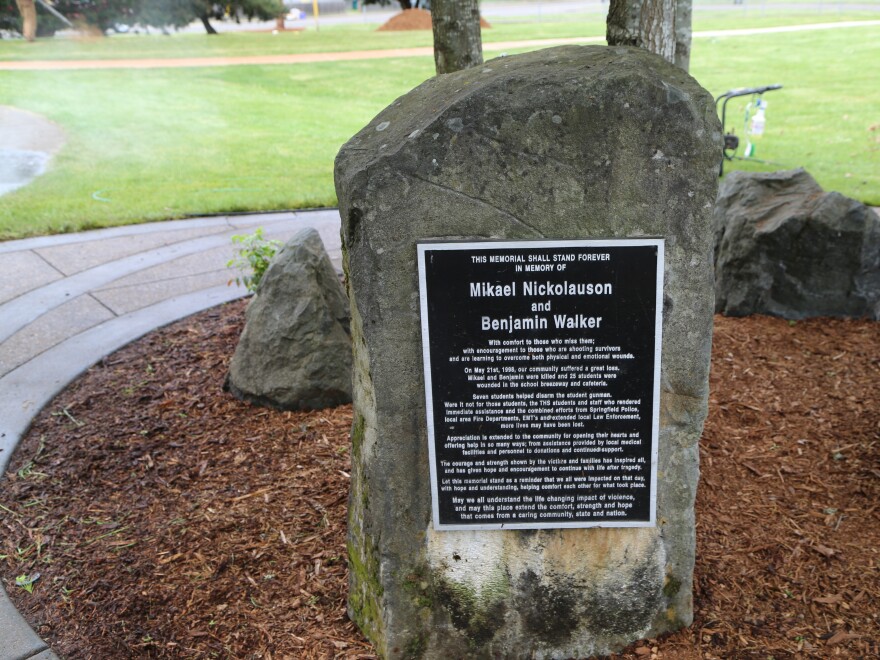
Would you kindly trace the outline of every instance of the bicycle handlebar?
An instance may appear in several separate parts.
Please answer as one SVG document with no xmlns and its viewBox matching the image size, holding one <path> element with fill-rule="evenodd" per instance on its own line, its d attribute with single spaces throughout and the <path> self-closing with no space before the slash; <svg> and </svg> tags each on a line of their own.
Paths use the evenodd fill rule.
<svg viewBox="0 0 880 660">
<path fill-rule="evenodd" d="M 723 99 L 728 99 L 740 96 L 755 94 L 762 94 L 765 92 L 780 89 L 784 86 L 781 84 L 772 84 L 763 86 L 746 88 L 739 88 L 728 91 L 716 98 L 716 104 Z"/>
</svg>

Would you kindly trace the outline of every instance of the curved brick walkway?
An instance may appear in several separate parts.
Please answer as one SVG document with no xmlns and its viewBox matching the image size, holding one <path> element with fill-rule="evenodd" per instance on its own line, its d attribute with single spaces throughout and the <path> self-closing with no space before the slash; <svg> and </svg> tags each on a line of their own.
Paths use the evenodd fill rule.
<svg viewBox="0 0 880 660">
<path fill-rule="evenodd" d="M 130 226 L 0 243 L 0 477 L 5 471 L 12 453 L 34 415 L 71 381 L 102 358 L 153 329 L 202 310 L 245 295 L 244 288 L 226 285 L 232 273 L 225 265 L 235 252 L 230 236 L 263 227 L 267 237 L 284 241 L 306 225 L 317 228 L 336 268 L 341 269 L 340 222 L 337 209 L 312 211 L 217 217 Z M 0 586 L 0 660 L 48 659 L 56 657 L 19 615 Z"/>
</svg>

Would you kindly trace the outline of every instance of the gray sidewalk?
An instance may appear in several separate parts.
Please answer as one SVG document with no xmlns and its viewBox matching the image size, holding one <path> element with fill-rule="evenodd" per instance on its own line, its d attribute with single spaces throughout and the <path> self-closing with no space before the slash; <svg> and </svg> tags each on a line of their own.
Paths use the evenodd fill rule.
<svg viewBox="0 0 880 660">
<path fill-rule="evenodd" d="M 0 243 L 0 479 L 5 471 L 13 451 L 35 415 L 66 385 L 100 359 L 155 328 L 246 294 L 244 288 L 226 284 L 236 274 L 225 266 L 235 251 L 230 236 L 250 233 L 262 226 L 265 237 L 285 240 L 304 227 L 316 227 L 335 266 L 341 270 L 338 210 L 328 210 L 216 217 L 138 225 Z M 56 657 L 19 616 L 0 586 L 0 660 L 48 659 Z"/>
</svg>

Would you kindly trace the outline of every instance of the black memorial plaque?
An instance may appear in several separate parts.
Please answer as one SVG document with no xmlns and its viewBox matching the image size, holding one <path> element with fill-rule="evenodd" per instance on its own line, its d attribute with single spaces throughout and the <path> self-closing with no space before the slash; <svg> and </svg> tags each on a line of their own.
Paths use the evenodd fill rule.
<svg viewBox="0 0 880 660">
<path fill-rule="evenodd" d="M 434 524 L 437 529 L 469 529 L 654 526 L 655 512 L 663 262 L 663 239 L 621 239 L 597 241 L 423 243 L 418 245 L 421 307 Z"/>
</svg>

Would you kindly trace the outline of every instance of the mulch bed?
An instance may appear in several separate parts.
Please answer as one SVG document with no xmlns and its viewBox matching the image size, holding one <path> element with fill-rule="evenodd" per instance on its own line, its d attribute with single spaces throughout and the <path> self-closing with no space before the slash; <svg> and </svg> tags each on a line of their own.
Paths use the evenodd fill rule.
<svg viewBox="0 0 880 660">
<path fill-rule="evenodd" d="M 415 8 L 417 9 L 406 9 L 394 15 L 376 30 L 380 31 L 432 30 L 431 14 L 428 10 Z M 481 17 L 480 22 L 481 29 L 491 28 L 491 25 L 486 20 Z"/>
<path fill-rule="evenodd" d="M 43 638 L 64 658 L 374 658 L 372 648 L 346 618 L 345 518 L 349 476 L 349 407 L 306 413 L 283 413 L 251 407 L 220 391 L 227 364 L 242 326 L 243 302 L 208 311 L 156 332 L 99 363 L 39 414 L 0 485 L 0 578 L 13 601 Z M 717 318 L 713 356 L 711 411 L 701 444 L 702 478 L 697 504 L 698 530 L 694 625 L 664 638 L 636 643 L 618 658 L 872 658 L 880 656 L 880 404 L 880 323 L 823 319 L 794 323 L 765 317 Z M 28 593 L 15 579 L 39 575 Z"/>
</svg>

